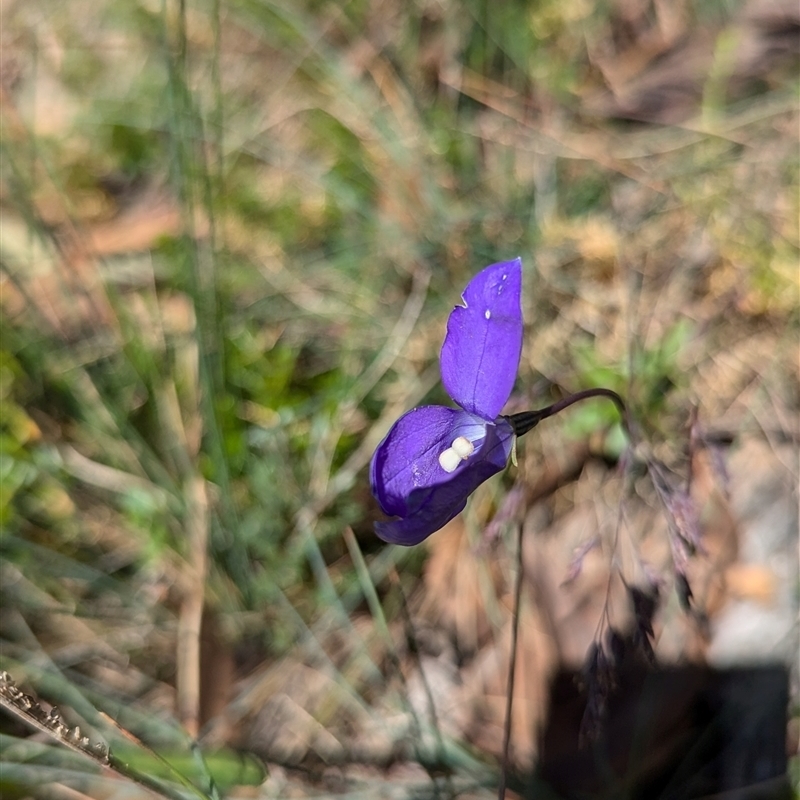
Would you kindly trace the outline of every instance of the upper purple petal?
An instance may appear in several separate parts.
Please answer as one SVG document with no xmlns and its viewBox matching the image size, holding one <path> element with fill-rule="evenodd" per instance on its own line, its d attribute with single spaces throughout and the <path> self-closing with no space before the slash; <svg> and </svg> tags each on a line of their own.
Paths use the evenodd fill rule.
<svg viewBox="0 0 800 800">
<path fill-rule="evenodd" d="M 463 294 L 464 306 L 455 307 L 449 318 L 440 358 L 442 381 L 449 394 L 463 409 L 491 421 L 498 416 L 508 399 L 516 378 L 522 346 L 523 328 L 521 306 L 521 258 L 510 261 L 497 263 L 485 268 L 470 281 Z"/>
<path fill-rule="evenodd" d="M 438 464 L 438 454 L 451 445 L 454 438 L 474 431 L 479 422 L 466 413 L 455 411 L 451 420 L 452 426 L 426 445 L 418 437 L 417 453 L 411 462 L 402 463 L 403 453 L 408 454 L 416 448 L 409 441 L 404 448 L 395 449 L 394 445 L 405 440 L 415 422 L 413 416 L 394 437 L 397 427 L 417 412 L 424 412 L 434 426 L 439 412 L 453 410 L 440 407 L 425 407 L 415 410 L 401 418 L 384 441 L 391 444 L 383 451 L 381 445 L 373 458 L 371 476 L 373 492 L 386 513 L 399 515 L 401 519 L 375 523 L 376 534 L 386 542 L 413 546 L 441 528 L 464 508 L 468 497 L 479 485 L 506 466 L 512 448 L 514 435 L 511 427 L 504 419 L 493 423 L 482 423 L 484 439 L 476 443 L 476 451 L 452 473 L 446 473 Z M 404 489 L 408 492 L 402 496 L 395 493 Z"/>
</svg>

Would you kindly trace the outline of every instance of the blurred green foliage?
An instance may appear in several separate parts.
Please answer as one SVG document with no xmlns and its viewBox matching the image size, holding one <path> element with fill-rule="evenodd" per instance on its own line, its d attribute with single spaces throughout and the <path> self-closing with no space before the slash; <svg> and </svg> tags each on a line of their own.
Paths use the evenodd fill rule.
<svg viewBox="0 0 800 800">
<path fill-rule="evenodd" d="M 363 519 L 362 504 L 347 490 L 327 498 L 325 487 L 354 453 L 384 406 L 387 370 L 359 398 L 355 416 L 348 399 L 361 374 L 378 356 L 414 271 L 432 270 L 430 311 L 422 312 L 423 328 L 454 301 L 452 288 L 487 261 L 533 250 L 540 237 L 535 215 L 544 194 L 528 173 L 530 153 L 481 141 L 475 131 L 490 115 L 475 93 L 457 93 L 433 80 L 432 52 L 442 72 L 458 63 L 502 105 L 514 97 L 570 110 L 596 78 L 584 41 L 605 35 L 615 13 L 606 7 L 509 4 L 500 9 L 472 0 L 446 12 L 421 4 L 412 14 L 393 8 L 385 55 L 355 51 L 369 25 L 378 25 L 370 3 L 284 5 L 238 0 L 220 7 L 105 3 L 91 26 L 57 13 L 48 22 L 55 36 L 75 39 L 56 73 L 63 86 L 66 120 L 58 139 L 42 134 L 25 150 L 7 144 L 6 178 L 20 207 L 33 209 L 40 198 L 36 178 L 44 169 L 52 191 L 91 226 L 158 187 L 172 187 L 180 221 L 151 238 L 147 267 L 123 251 L 109 257 L 97 303 L 110 302 L 112 327 L 62 316 L 70 340 L 35 315 L 14 322 L 13 346 L 3 349 L 2 520 L 18 533 L 32 523 L 59 526 L 74 512 L 75 480 L 35 455 L 62 437 L 80 444 L 85 456 L 137 477 L 132 486 L 101 495 L 141 537 L 144 562 L 165 546 L 181 553 L 186 510 L 180 487 L 196 467 L 218 489 L 212 503 L 214 568 L 227 588 L 218 595 L 244 611 L 263 604 L 262 575 L 273 575 L 284 588 L 301 578 L 308 553 L 296 545 L 298 513 L 321 502 L 313 523 L 320 544 L 341 554 L 338 531 Z M 636 408 L 645 419 L 657 418 L 667 394 L 682 379 L 676 362 L 689 327 L 679 320 L 656 347 L 636 348 L 615 367 L 578 342 L 573 346 L 577 385 L 606 385 L 623 392 L 636 383 Z M 568 220 L 609 210 L 614 184 L 605 165 L 588 159 L 554 159 L 555 213 Z M 729 144 L 722 140 L 691 149 L 677 167 L 674 186 L 694 204 L 720 202 L 716 190 L 698 196 L 697 181 L 731 156 Z M 740 240 L 753 258 L 752 285 L 767 298 L 779 291 L 772 269 L 770 223 L 754 218 Z M 573 413 L 571 431 L 580 436 L 611 422 L 614 412 L 599 403 Z M 28 406 L 63 425 L 39 444 Z M 58 290 L 65 305 L 91 300 L 86 288 L 66 281 Z M 48 53 L 39 49 L 40 69 L 55 69 Z M 93 490 L 83 482 L 79 491 L 87 501 Z"/>
<path fill-rule="evenodd" d="M 652 347 L 633 345 L 629 357 L 617 365 L 601 362 L 592 343 L 576 342 L 571 353 L 576 370 L 576 383 L 582 387 L 601 387 L 611 389 L 628 399 L 632 416 L 648 429 L 650 434 L 666 439 L 674 434 L 660 427 L 670 393 L 686 386 L 687 381 L 680 365 L 680 357 L 683 350 L 691 342 L 692 324 L 684 318 L 676 323 Z M 619 419 L 619 414 L 614 405 L 604 401 L 594 401 L 580 406 L 573 411 L 564 430 L 575 439 L 584 439 L 596 431 L 604 431 L 604 450 L 608 456 L 615 459 L 619 457 L 628 443 Z"/>
</svg>

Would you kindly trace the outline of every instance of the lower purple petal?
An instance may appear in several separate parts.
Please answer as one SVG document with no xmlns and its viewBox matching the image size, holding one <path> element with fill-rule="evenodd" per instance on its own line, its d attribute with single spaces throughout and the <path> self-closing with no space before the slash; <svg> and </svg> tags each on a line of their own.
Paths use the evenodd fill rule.
<svg viewBox="0 0 800 800">
<path fill-rule="evenodd" d="M 371 463 L 370 479 L 373 493 L 385 514 L 407 516 L 413 508 L 409 503 L 409 499 L 416 490 L 429 487 L 448 480 L 450 476 L 441 467 L 438 460 L 440 454 L 449 447 L 457 436 L 466 434 L 470 438 L 477 436 L 483 437 L 483 431 L 488 423 L 463 411 L 441 406 L 424 406 L 412 410 L 401 417 L 394 425 L 376 450 Z"/>
<path fill-rule="evenodd" d="M 433 504 L 429 505 L 410 517 L 375 523 L 375 531 L 378 537 L 388 543 L 406 546 L 412 546 L 418 544 L 434 532 L 440 529 L 460 513 L 466 505 L 465 497 L 458 506 L 450 509 L 445 509 Z"/>
<path fill-rule="evenodd" d="M 510 425 L 504 420 L 499 420 L 495 423 L 486 423 L 486 436 L 474 454 L 450 476 L 443 472 L 445 479 L 431 485 L 414 488 L 404 499 L 402 512 L 386 512 L 398 514 L 402 519 L 375 523 L 376 534 L 385 541 L 408 546 L 417 544 L 442 527 L 463 509 L 470 494 L 482 483 L 490 477 L 505 468 L 512 448 L 514 435 Z"/>
</svg>

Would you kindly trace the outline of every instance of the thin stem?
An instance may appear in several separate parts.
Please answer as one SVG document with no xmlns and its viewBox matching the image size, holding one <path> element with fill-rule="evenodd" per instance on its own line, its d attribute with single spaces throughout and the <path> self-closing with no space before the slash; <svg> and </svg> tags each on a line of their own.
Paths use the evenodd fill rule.
<svg viewBox="0 0 800 800">
<path fill-rule="evenodd" d="M 518 528 L 517 545 L 517 570 L 512 625 L 512 635 L 507 687 L 502 764 L 498 796 L 498 800 L 504 800 L 506 791 L 509 766 L 509 754 L 512 720 L 512 711 L 519 624 L 519 614 L 523 576 L 523 560 L 522 555 L 523 529 L 521 524 Z M 619 410 L 624 428 L 628 436 L 632 438 L 630 420 L 626 404 L 620 395 L 612 390 L 601 388 L 591 388 L 572 394 L 549 406 L 542 409 L 515 414 L 504 417 L 511 425 L 516 436 L 521 436 L 533 429 L 541 421 L 556 414 L 574 404 L 583 400 L 599 397 L 604 397 L 611 400 Z"/>
<path fill-rule="evenodd" d="M 558 413 L 570 406 L 585 399 L 604 397 L 611 400 L 617 407 L 622 418 L 622 424 L 627 434 L 631 438 L 631 427 L 627 407 L 621 396 L 612 390 L 603 388 L 593 388 L 580 391 L 570 395 L 555 403 L 542 409 L 518 413 L 504 417 L 511 425 L 516 435 L 521 436 L 533 429 L 539 422 Z"/>
<path fill-rule="evenodd" d="M 505 796 L 509 764 L 509 752 L 511 733 L 513 697 L 519 624 L 519 614 L 523 576 L 523 560 L 522 556 L 523 534 L 523 526 L 519 523 L 517 535 L 517 570 L 514 601 L 512 623 L 512 638 L 511 642 L 504 727 L 503 754 L 500 782 L 498 792 L 498 800 L 504 800 Z"/>
</svg>

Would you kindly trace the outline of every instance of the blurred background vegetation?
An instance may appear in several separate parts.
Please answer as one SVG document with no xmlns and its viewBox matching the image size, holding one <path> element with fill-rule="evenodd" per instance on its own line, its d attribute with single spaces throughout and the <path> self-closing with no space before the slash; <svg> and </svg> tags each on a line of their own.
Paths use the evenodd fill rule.
<svg viewBox="0 0 800 800">
<path fill-rule="evenodd" d="M 323 775 L 337 746 L 359 741 L 364 762 L 445 761 L 464 786 L 492 785 L 496 750 L 457 724 L 411 748 L 408 724 L 438 731 L 410 684 L 420 656 L 407 642 L 410 627 L 453 642 L 463 665 L 505 631 L 510 557 L 504 549 L 480 558 L 467 592 L 480 596 L 488 627 L 443 612 L 446 576 L 426 566 L 427 548 L 387 548 L 374 537 L 366 467 L 375 446 L 401 412 L 423 401 L 447 402 L 438 380 L 438 353 L 447 314 L 471 275 L 494 260 L 523 256 L 526 339 L 513 411 L 546 405 L 561 391 L 601 385 L 624 392 L 653 444 L 681 454 L 691 409 L 724 434 L 788 439 L 798 420 L 798 215 L 797 10 L 792 3 L 667 0 L 556 1 L 399 0 L 133 0 L 9 2 L 2 5 L 0 77 L 2 84 L 0 410 L 0 666 L 102 738 L 113 736 L 105 712 L 201 783 L 213 773 L 222 788 L 264 781 L 260 767 L 227 747 Z M 470 552 L 512 486 L 581 447 L 611 465 L 625 446 L 612 411 L 598 402 L 527 438 L 521 457 L 529 468 L 482 486 L 460 524 Z M 61 764 L 54 749 L 24 750 L 23 730 L 4 723 L 4 788 L 77 785 L 90 796 L 116 797 L 120 784 L 80 761 Z M 440 780 L 411 770 L 358 777 L 402 792 Z M 287 790 L 291 776 L 274 765 L 259 797 Z M 190 737 L 199 737 L 218 762 L 191 760 Z M 555 518 L 574 498 L 558 495 L 548 513 Z M 377 757 L 363 743 L 377 736 L 388 743 Z M 306 686 L 302 703 L 286 686 L 291 679 Z"/>
</svg>

